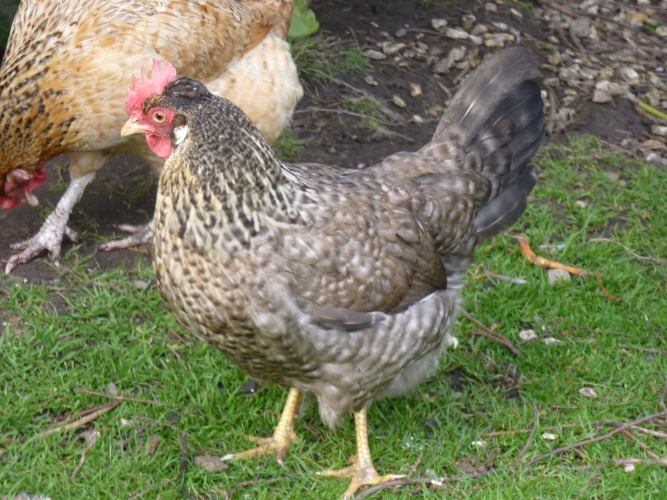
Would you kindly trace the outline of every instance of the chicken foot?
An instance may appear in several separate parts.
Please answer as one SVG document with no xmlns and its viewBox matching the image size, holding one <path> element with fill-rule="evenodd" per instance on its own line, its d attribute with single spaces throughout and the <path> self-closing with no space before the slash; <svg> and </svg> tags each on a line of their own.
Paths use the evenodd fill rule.
<svg viewBox="0 0 667 500">
<path fill-rule="evenodd" d="M 368 442 L 367 423 L 367 409 L 365 408 L 358 412 L 354 412 L 357 446 L 357 451 L 353 465 L 342 469 L 326 471 L 317 474 L 327 477 L 347 477 L 351 479 L 350 484 L 344 494 L 344 500 L 350 500 L 358 489 L 365 485 L 371 485 L 380 484 L 397 479 L 404 478 L 406 475 L 395 475 L 391 474 L 383 476 L 378 474 L 373 464 Z"/>
<path fill-rule="evenodd" d="M 258 447 L 242 452 L 223 456 L 221 460 L 225 461 L 232 459 L 245 459 L 273 453 L 276 452 L 277 462 L 282 464 L 286 460 L 289 448 L 292 442 L 299 442 L 299 436 L 295 433 L 294 428 L 303 397 L 303 393 L 297 389 L 291 388 L 278 424 L 272 437 L 266 438 L 248 437 L 252 441 L 258 443 Z"/>
<path fill-rule="evenodd" d="M 71 181 L 66 191 L 59 201 L 54 211 L 49 215 L 37 234 L 28 240 L 10 245 L 13 250 L 22 250 L 22 252 L 10 258 L 4 271 L 8 275 L 17 265 L 26 263 L 44 251 L 48 250 L 55 265 L 59 266 L 63 236 L 67 236 L 73 242 L 79 242 L 79 235 L 66 224 L 75 204 L 79 201 L 86 187 L 95 178 L 95 171 Z"/>
<path fill-rule="evenodd" d="M 146 224 L 136 225 L 123 224 L 114 226 L 120 230 L 128 233 L 132 233 L 132 235 L 126 238 L 105 243 L 105 244 L 100 245 L 100 250 L 107 251 L 119 249 L 126 249 L 143 244 L 152 242 L 153 232 L 153 219 Z"/>
</svg>

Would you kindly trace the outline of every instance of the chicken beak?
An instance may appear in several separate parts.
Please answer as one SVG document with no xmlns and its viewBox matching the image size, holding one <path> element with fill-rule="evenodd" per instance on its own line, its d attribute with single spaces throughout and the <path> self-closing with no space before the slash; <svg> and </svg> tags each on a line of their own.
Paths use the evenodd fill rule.
<svg viewBox="0 0 667 500">
<path fill-rule="evenodd" d="M 141 133 L 146 133 L 147 127 L 138 123 L 138 118 L 130 118 L 123 126 L 120 132 L 121 137 L 125 137 L 131 135 Z"/>
<path fill-rule="evenodd" d="M 27 192 L 25 195 L 24 200 L 27 205 L 33 207 L 35 207 L 39 205 L 39 201 L 37 197 L 33 194 L 31 192 Z"/>
</svg>

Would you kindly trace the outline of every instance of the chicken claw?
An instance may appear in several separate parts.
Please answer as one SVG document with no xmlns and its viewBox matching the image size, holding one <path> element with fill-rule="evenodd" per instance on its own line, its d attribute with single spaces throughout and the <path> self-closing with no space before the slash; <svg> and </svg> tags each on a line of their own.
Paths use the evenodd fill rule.
<svg viewBox="0 0 667 500">
<path fill-rule="evenodd" d="M 344 500 L 350 500 L 356 491 L 364 485 L 373 485 L 380 484 L 406 477 L 405 475 L 395 475 L 391 474 L 383 476 L 378 474 L 373 464 L 368 443 L 367 424 L 367 409 L 365 408 L 360 411 L 354 413 L 357 443 L 357 453 L 354 458 L 354 465 L 342 469 L 320 472 L 317 474 L 326 477 L 346 477 L 352 479 L 344 494 Z"/>
<path fill-rule="evenodd" d="M 80 199 L 86 186 L 95 178 L 94 172 L 72 180 L 67 190 L 58 203 L 54 211 L 49 215 L 37 234 L 26 241 L 11 245 L 12 250 L 22 250 L 20 254 L 10 257 L 4 272 L 8 275 L 17 265 L 26 263 L 44 251 L 48 250 L 55 265 L 59 266 L 63 236 L 67 236 L 73 242 L 79 242 L 79 235 L 66 224 L 74 206 Z"/>
<path fill-rule="evenodd" d="M 59 268 L 59 260 L 61 253 L 61 248 L 63 237 L 66 236 L 74 243 L 78 243 L 80 240 L 78 233 L 67 225 L 61 226 L 58 221 L 48 224 L 49 220 L 48 218 L 38 233 L 30 239 L 10 245 L 12 250 L 22 250 L 22 252 L 11 257 L 8 262 L 5 269 L 5 273 L 8 274 L 18 265 L 23 264 L 28 262 L 47 249 L 50 253 L 55 266 Z"/>
<path fill-rule="evenodd" d="M 222 457 L 223 461 L 234 459 L 245 459 L 273 453 L 276 452 L 277 462 L 281 464 L 286 460 L 290 445 L 294 442 L 301 440 L 294 430 L 294 426 L 303 397 L 303 393 L 293 387 L 290 391 L 278 424 L 272 437 L 266 438 L 249 437 L 250 440 L 258 443 L 257 447 L 246 451 L 234 454 L 229 454 Z"/>
<path fill-rule="evenodd" d="M 116 228 L 127 233 L 132 233 L 132 236 L 119 240 L 113 241 L 100 245 L 100 250 L 107 251 L 119 249 L 126 249 L 143 244 L 152 242 L 153 232 L 153 220 L 141 225 L 129 225 L 127 224 L 115 225 Z"/>
</svg>

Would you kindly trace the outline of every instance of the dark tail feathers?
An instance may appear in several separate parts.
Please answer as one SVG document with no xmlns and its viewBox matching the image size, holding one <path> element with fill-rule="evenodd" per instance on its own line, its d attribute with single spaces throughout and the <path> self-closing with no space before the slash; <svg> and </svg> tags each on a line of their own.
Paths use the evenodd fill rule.
<svg viewBox="0 0 667 500">
<path fill-rule="evenodd" d="M 537 180 L 529 162 L 543 141 L 545 131 L 543 107 L 538 82 L 542 77 L 533 59 L 523 47 L 515 46 L 502 51 L 483 62 L 469 78 L 453 99 L 442 119 L 428 147 L 446 141 L 454 140 L 462 146 L 466 155 L 463 170 L 475 170 L 491 180 L 492 186 L 491 195 L 481 206 L 474 222 L 475 233 L 469 241 L 471 251 L 478 242 L 500 233 L 513 225 L 526 209 L 526 200 Z"/>
</svg>

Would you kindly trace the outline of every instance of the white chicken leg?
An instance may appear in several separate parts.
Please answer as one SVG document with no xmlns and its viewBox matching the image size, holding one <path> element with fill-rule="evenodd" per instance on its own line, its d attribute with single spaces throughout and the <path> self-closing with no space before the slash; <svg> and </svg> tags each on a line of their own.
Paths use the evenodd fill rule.
<svg viewBox="0 0 667 500">
<path fill-rule="evenodd" d="M 103 251 L 107 251 L 119 249 L 124 249 L 151 242 L 153 235 L 153 220 L 141 225 L 132 225 L 126 224 L 116 225 L 115 227 L 122 231 L 133 234 L 132 235 L 124 239 L 112 241 L 99 246 Z"/>
<path fill-rule="evenodd" d="M 13 250 L 24 250 L 10 258 L 4 271 L 8 275 L 14 267 L 29 261 L 45 250 L 49 251 L 54 264 L 58 267 L 61 250 L 62 240 L 65 235 L 74 242 L 79 242 L 79 235 L 66 224 L 75 204 L 79 201 L 86 187 L 95 178 L 95 172 L 93 172 L 72 180 L 66 191 L 59 201 L 54 211 L 49 215 L 37 234 L 28 240 L 10 245 Z"/>
</svg>

